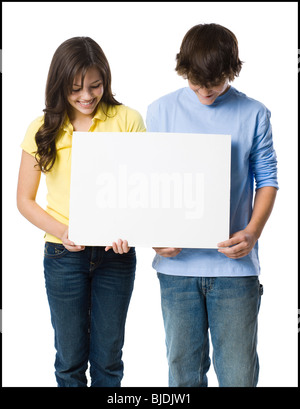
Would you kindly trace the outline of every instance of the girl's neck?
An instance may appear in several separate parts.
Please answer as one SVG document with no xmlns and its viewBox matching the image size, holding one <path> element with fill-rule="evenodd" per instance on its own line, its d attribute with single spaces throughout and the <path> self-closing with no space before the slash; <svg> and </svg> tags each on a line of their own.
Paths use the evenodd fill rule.
<svg viewBox="0 0 300 409">
<path fill-rule="evenodd" d="M 92 124 L 93 115 L 88 116 L 86 115 L 72 115 L 72 113 L 69 117 L 71 123 L 74 131 L 87 132 L 91 126 Z"/>
<path fill-rule="evenodd" d="M 92 124 L 92 118 L 88 118 L 90 117 L 83 119 L 76 119 L 70 120 L 72 124 L 73 128 L 74 131 L 87 132 L 90 128 Z"/>
</svg>

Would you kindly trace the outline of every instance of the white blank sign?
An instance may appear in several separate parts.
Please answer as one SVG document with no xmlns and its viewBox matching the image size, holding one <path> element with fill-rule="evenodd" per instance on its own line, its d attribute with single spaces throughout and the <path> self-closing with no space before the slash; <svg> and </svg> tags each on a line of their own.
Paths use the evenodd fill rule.
<svg viewBox="0 0 300 409">
<path fill-rule="evenodd" d="M 230 167 L 231 139 L 230 135 L 141 132 L 73 132 L 69 227 L 69 238 L 78 245 L 95 246 L 106 246 L 119 239 L 128 240 L 129 246 L 154 247 L 204 248 L 217 248 L 217 243 L 229 238 L 230 186 Z"/>
</svg>

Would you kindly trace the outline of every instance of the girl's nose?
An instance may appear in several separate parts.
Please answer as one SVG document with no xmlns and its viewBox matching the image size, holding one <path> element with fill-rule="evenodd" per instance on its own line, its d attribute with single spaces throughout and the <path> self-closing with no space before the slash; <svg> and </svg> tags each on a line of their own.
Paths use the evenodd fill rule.
<svg viewBox="0 0 300 409">
<path fill-rule="evenodd" d="M 92 92 L 88 89 L 83 89 L 82 92 L 82 96 L 81 94 L 82 99 L 88 100 L 91 99 Z"/>
</svg>

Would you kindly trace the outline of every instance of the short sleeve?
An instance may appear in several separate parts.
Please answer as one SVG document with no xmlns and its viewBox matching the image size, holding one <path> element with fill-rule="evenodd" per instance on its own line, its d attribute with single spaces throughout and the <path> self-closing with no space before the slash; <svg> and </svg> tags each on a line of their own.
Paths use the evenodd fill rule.
<svg viewBox="0 0 300 409">
<path fill-rule="evenodd" d="M 130 108 L 127 107 L 127 111 L 126 130 L 128 132 L 145 132 L 146 128 L 142 117 L 140 113 L 134 109 Z"/>
<path fill-rule="evenodd" d="M 35 154 L 37 150 L 37 146 L 35 140 L 35 136 L 37 132 L 43 123 L 43 116 L 39 117 L 33 121 L 31 123 L 28 127 L 24 138 L 20 146 L 25 151 L 33 156 L 35 156 Z"/>
</svg>

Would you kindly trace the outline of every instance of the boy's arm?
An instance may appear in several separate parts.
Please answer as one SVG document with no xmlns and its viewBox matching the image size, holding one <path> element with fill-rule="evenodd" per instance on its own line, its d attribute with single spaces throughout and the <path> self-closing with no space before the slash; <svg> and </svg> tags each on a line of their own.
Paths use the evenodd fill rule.
<svg viewBox="0 0 300 409">
<path fill-rule="evenodd" d="M 277 188 L 270 186 L 267 186 L 257 189 L 255 196 L 253 210 L 251 219 L 246 228 L 231 235 L 230 239 L 222 242 L 218 244 L 218 251 L 230 258 L 234 259 L 243 257 L 250 253 L 256 242 L 260 236 L 267 221 L 272 211 L 277 192 Z"/>
</svg>

